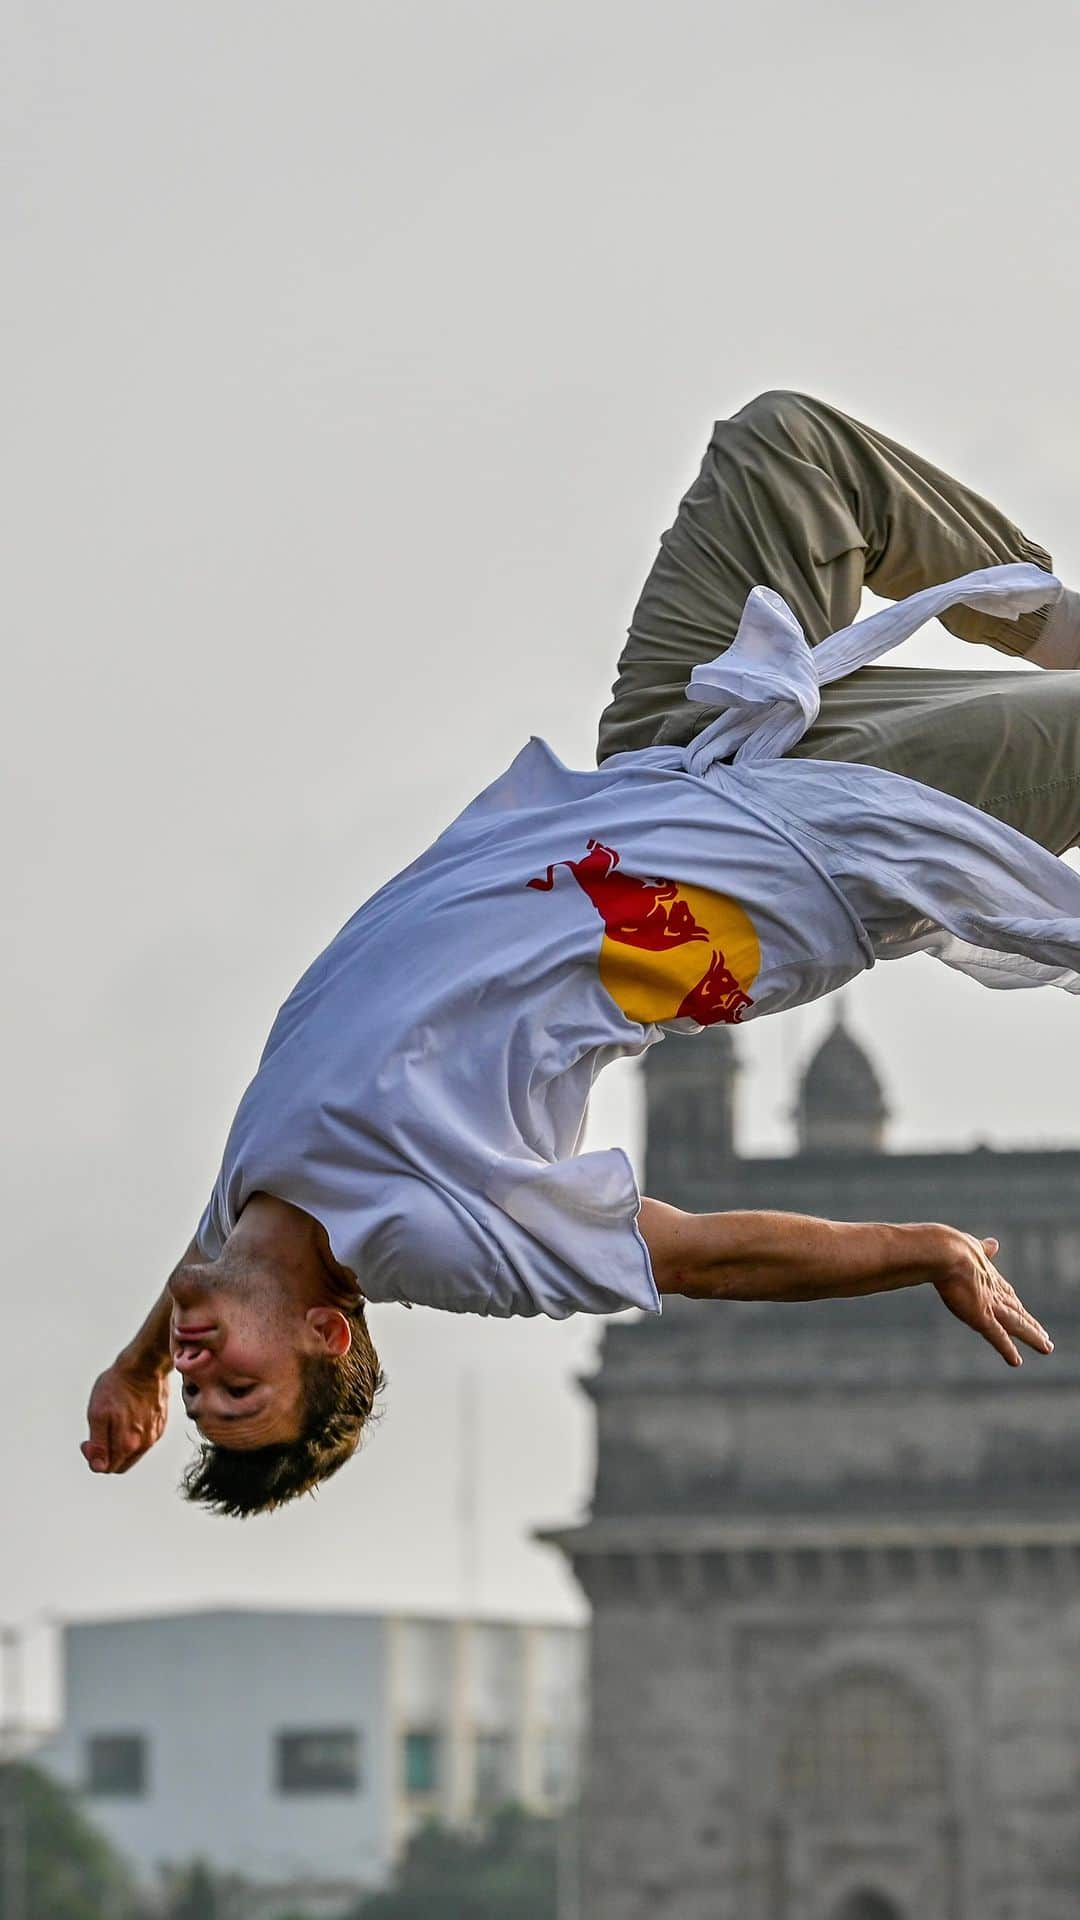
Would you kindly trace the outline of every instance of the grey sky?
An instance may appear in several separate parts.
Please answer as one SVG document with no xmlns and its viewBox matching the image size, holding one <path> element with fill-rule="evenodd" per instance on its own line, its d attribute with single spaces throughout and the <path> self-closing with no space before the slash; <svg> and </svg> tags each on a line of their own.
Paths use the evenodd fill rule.
<svg viewBox="0 0 1080 1920">
<path fill-rule="evenodd" d="M 590 1426 L 572 1377 L 591 1363 L 596 1327 L 479 1324 L 383 1310 L 374 1326 L 392 1382 L 388 1413 L 365 1458 L 304 1508 L 239 1528 L 184 1509 L 171 1492 L 185 1448 L 180 1429 L 128 1479 L 91 1480 L 77 1454 L 84 1397 L 192 1233 L 231 1113 L 277 1005 L 311 955 L 364 896 L 422 846 L 533 730 L 583 764 L 637 589 L 716 416 L 770 385 L 821 391 L 996 494 L 1077 580 L 1075 94 L 1080 18 L 1075 7 L 783 0 L 744 6 L 595 0 L 176 4 L 28 0 L 10 7 L 5 332 L 9 644 L 4 765 L 5 1003 L 4 1616 L 232 1600 L 432 1604 L 568 1610 L 571 1585 L 525 1529 L 573 1513 L 588 1494 Z M 907 1141 L 1075 1137 L 1075 1006 L 1061 994 L 991 996 L 915 961 L 858 983 L 849 1005 L 885 1069 Z M 827 1017 L 818 1008 L 745 1034 L 747 1144 L 785 1147 L 791 1073 Z M 463 1376 L 473 1380 L 479 1538 L 470 1581 L 457 1535 Z M 634 1087 L 624 1074 L 597 1101 L 597 1137 L 635 1138 Z M 971 665 L 971 652 L 937 634 L 906 657 Z"/>
</svg>

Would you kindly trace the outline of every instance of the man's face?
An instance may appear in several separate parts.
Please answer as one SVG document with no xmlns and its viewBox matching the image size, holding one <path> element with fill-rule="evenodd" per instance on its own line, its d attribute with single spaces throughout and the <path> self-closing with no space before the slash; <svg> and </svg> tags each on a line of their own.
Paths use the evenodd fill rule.
<svg viewBox="0 0 1080 1920">
<path fill-rule="evenodd" d="M 169 1339 L 173 1361 L 182 1378 L 182 1397 L 186 1409 L 206 1441 L 228 1448 L 252 1449 L 290 1442 L 300 1435 L 302 1415 L 302 1362 L 306 1352 L 318 1352 L 318 1341 L 302 1301 L 291 1301 L 269 1277 L 248 1271 L 222 1278 L 210 1267 L 188 1269 L 170 1282 L 173 1306 Z"/>
</svg>

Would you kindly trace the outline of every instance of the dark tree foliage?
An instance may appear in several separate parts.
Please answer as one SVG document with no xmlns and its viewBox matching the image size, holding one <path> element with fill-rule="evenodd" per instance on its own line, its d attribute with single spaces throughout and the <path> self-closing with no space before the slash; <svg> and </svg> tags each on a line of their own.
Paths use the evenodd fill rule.
<svg viewBox="0 0 1080 1920">
<path fill-rule="evenodd" d="M 154 1910 L 154 1920 L 252 1920 L 255 1915 L 266 1916 L 266 1901 L 258 1889 L 238 1875 L 217 1870 L 199 1858 L 179 1866 L 171 1865 L 163 1871 L 162 1896 Z M 308 1920 L 308 1916 L 294 1912 L 287 1915 L 276 1915 L 276 1920 Z"/>
<path fill-rule="evenodd" d="M 9 1762 L 0 1767 L 0 1920 L 9 1920 L 4 1911 L 5 1888 L 17 1882 L 15 1897 L 22 1902 L 27 1920 L 137 1920 L 142 1911 L 126 1867 L 103 1836 L 80 1811 L 73 1795 L 40 1769 L 25 1763 Z"/>
<path fill-rule="evenodd" d="M 167 1912 L 168 1920 L 227 1920 L 227 1900 L 224 1890 L 205 1863 L 196 1861 L 173 1876 L 168 1898 Z"/>
<path fill-rule="evenodd" d="M 352 1920 L 556 1920 L 556 1823 L 533 1816 L 513 1805 L 494 1813 L 484 1830 L 476 1835 L 458 1833 L 432 1821 L 418 1831 L 402 1859 L 391 1887 L 362 1901 Z"/>
</svg>

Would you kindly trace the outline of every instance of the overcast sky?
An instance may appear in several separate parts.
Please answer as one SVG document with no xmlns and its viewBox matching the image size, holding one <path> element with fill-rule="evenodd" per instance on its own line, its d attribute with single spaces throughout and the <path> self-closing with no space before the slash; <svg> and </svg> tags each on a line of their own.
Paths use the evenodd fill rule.
<svg viewBox="0 0 1080 1920">
<path fill-rule="evenodd" d="M 372 1317 L 391 1383 L 386 1418 L 361 1461 L 303 1507 L 242 1526 L 185 1509 L 172 1492 L 186 1449 L 181 1425 L 131 1477 L 91 1480 L 77 1452 L 88 1385 L 143 1313 L 191 1232 L 273 1012 L 305 964 L 360 900 L 417 851 L 533 731 L 584 765 L 636 594 L 715 419 L 765 387 L 795 386 L 832 398 L 996 495 L 1077 582 L 1077 7 L 1065 0 L 1025 8 L 933 0 L 638 4 L 635 0 L 325 0 L 308 7 L 271 0 L 10 0 L 5 217 L 7 660 L 4 756 L 4 1427 L 2 1616 L 13 1619 L 226 1600 L 574 1611 L 571 1580 L 527 1530 L 575 1515 L 588 1500 L 591 1429 L 574 1377 L 594 1363 L 595 1325 L 488 1324 L 385 1308 Z M 1062 994 L 991 995 L 915 960 L 858 982 L 848 1007 L 883 1068 L 903 1144 L 1076 1140 L 1076 1005 Z M 745 1146 L 786 1151 L 792 1076 L 828 1020 L 821 1008 L 763 1023 L 743 1036 Z M 594 1137 L 637 1143 L 635 1088 L 628 1072 L 601 1089 Z M 937 632 L 904 650 L 908 660 L 995 665 Z M 466 1549 L 458 1523 L 466 1468 L 476 1488 L 476 1536 Z"/>
</svg>

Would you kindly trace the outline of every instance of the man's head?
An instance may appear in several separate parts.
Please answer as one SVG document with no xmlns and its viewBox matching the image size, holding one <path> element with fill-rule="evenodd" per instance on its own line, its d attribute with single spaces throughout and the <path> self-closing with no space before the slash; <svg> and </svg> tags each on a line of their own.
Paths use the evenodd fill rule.
<svg viewBox="0 0 1080 1920">
<path fill-rule="evenodd" d="M 258 1194 L 248 1204 L 217 1261 L 183 1267 L 169 1283 L 173 1301 L 171 1347 L 185 1406 L 205 1442 L 183 1480 L 186 1496 L 227 1514 L 244 1515 L 275 1507 L 312 1488 L 339 1468 L 354 1453 L 383 1379 L 354 1280 L 335 1265 L 322 1231 L 310 1217 L 279 1201 Z"/>
</svg>

